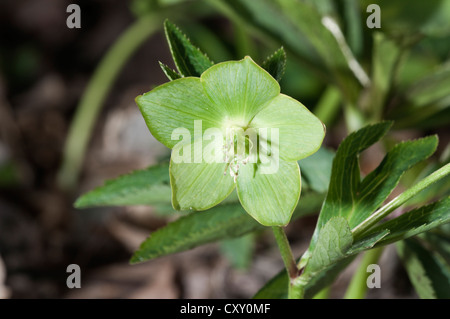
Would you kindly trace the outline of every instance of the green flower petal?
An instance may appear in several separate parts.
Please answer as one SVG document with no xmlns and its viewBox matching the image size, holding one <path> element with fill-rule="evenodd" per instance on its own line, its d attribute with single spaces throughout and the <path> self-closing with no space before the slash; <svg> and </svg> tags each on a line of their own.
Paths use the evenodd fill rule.
<svg viewBox="0 0 450 319">
<path fill-rule="evenodd" d="M 267 72 L 255 63 L 249 56 L 239 61 L 231 61 L 217 64 L 205 71 L 200 77 L 206 93 L 209 97 L 216 108 L 225 110 L 225 116 L 222 127 L 230 126 L 230 123 L 235 126 L 246 127 L 250 121 L 269 101 L 277 96 L 280 92 L 280 88 L 278 82 Z"/>
<path fill-rule="evenodd" d="M 177 210 L 186 210 L 191 209 L 200 211 L 208 209 L 218 204 L 222 201 L 231 193 L 235 186 L 233 178 L 228 174 L 227 163 L 208 163 L 203 160 L 199 163 L 194 162 L 195 155 L 193 145 L 196 142 L 185 144 L 180 143 L 173 148 L 170 165 L 170 180 L 172 191 L 172 205 Z M 177 159 L 176 154 L 183 154 L 181 148 L 191 148 L 191 162 L 187 163 L 183 162 L 177 163 Z M 204 147 L 199 149 L 205 150 L 205 144 Z"/>
<path fill-rule="evenodd" d="M 319 149 L 325 135 L 325 128 L 322 122 L 302 104 L 294 99 L 281 93 L 274 99 L 261 111 L 254 117 L 250 124 L 250 127 L 257 128 L 266 128 L 271 130 L 277 128 L 279 133 L 277 138 L 278 142 L 271 140 L 272 144 L 272 148 L 278 145 L 280 158 L 289 161 L 296 161 L 311 155 Z"/>
<path fill-rule="evenodd" d="M 136 102 L 142 113 L 150 131 L 155 138 L 166 146 L 171 148 L 178 143 L 178 140 L 173 140 L 172 135 L 173 131 L 178 128 L 186 128 L 194 139 L 194 120 L 202 120 L 202 134 L 207 128 L 214 127 L 220 127 L 220 121 L 223 117 L 223 111 L 214 107 L 204 93 L 203 87 L 199 78 L 188 77 L 175 80 L 162 85 L 149 92 L 137 97 Z"/>
<path fill-rule="evenodd" d="M 248 213 L 261 224 L 267 226 L 280 226 L 288 224 L 299 199 L 301 186 L 300 175 L 300 170 L 297 162 L 288 162 L 280 160 L 277 172 L 270 174 L 262 174 L 262 166 L 259 164 L 249 164 L 241 166 L 239 172 L 239 176 L 237 180 L 237 191 L 241 204 Z"/>
</svg>

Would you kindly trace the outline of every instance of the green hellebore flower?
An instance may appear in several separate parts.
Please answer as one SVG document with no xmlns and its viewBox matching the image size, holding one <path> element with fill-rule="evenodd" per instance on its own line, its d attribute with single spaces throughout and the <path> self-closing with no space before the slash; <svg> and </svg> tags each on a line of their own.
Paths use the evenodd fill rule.
<svg viewBox="0 0 450 319">
<path fill-rule="evenodd" d="M 319 149 L 325 134 L 324 124 L 299 102 L 281 93 L 278 82 L 248 56 L 244 60 L 219 63 L 206 70 L 200 77 L 187 77 L 175 80 L 159 86 L 147 93 L 136 98 L 137 103 L 153 136 L 164 145 L 172 149 L 170 168 L 170 176 L 172 192 L 172 204 L 176 210 L 192 209 L 200 211 L 213 207 L 225 199 L 236 187 L 239 200 L 246 211 L 261 224 L 268 226 L 287 225 L 299 200 L 301 185 L 299 167 L 297 161 L 310 155 Z M 206 159 L 204 155 L 211 151 L 213 158 L 222 160 L 211 161 Z M 235 151 L 238 143 L 245 146 L 243 151 Z M 220 151 L 212 144 L 221 146 Z M 250 132 L 255 132 L 256 136 L 251 136 Z M 188 160 L 180 162 L 180 157 Z"/>
</svg>

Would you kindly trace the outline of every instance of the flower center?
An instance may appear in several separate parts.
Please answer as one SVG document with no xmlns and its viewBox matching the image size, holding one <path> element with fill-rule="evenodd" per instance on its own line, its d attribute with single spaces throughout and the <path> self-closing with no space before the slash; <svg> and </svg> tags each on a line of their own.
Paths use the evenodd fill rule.
<svg viewBox="0 0 450 319">
<path fill-rule="evenodd" d="M 241 165 L 246 165 L 249 161 L 253 153 L 253 146 L 256 145 L 256 140 L 257 136 L 255 131 L 253 129 L 249 128 L 245 130 L 241 127 L 235 126 L 226 128 L 226 137 L 224 141 L 223 150 L 224 156 L 224 160 L 227 165 L 224 172 L 225 176 L 229 168 L 229 173 L 233 178 L 235 183 L 236 183 Z"/>
</svg>

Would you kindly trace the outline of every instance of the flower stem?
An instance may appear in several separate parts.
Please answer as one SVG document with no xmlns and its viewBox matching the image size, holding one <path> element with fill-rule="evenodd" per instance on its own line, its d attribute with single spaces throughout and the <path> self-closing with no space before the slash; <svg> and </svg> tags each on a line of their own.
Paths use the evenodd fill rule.
<svg viewBox="0 0 450 319">
<path fill-rule="evenodd" d="M 450 163 L 449 163 L 420 181 L 415 185 L 404 192 L 398 196 L 386 205 L 382 207 L 362 222 L 352 230 L 353 236 L 356 239 L 360 238 L 368 231 L 377 223 L 392 212 L 414 196 L 421 191 L 449 174 L 450 174 Z"/>
<path fill-rule="evenodd" d="M 286 235 L 283 228 L 279 226 L 273 226 L 272 230 L 280 252 L 283 261 L 287 271 L 290 281 L 288 292 L 288 298 L 291 300 L 293 291 L 292 282 L 298 275 L 298 269 L 290 246 Z"/>
</svg>

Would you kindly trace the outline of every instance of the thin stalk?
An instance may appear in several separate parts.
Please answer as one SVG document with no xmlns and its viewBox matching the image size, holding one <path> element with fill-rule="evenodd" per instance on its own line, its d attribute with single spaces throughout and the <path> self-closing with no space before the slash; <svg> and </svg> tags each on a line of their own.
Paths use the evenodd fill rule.
<svg viewBox="0 0 450 319">
<path fill-rule="evenodd" d="M 368 276 L 367 271 L 367 267 L 372 264 L 376 264 L 378 261 L 383 251 L 382 247 L 368 250 L 362 258 L 358 268 L 353 276 L 351 281 L 347 289 L 344 299 L 364 299 L 368 288 L 367 285 L 367 278 Z"/>
<path fill-rule="evenodd" d="M 291 299 L 304 299 L 305 289 L 306 286 L 308 282 L 311 278 L 308 276 L 306 279 L 304 276 L 300 275 L 298 277 L 292 280 L 291 278 L 288 294 L 288 298 Z"/>
<path fill-rule="evenodd" d="M 450 174 L 450 163 L 449 163 L 420 181 L 415 185 L 404 192 L 398 196 L 386 205 L 381 208 L 375 212 L 352 230 L 353 237 L 356 239 L 360 238 L 363 234 L 370 230 L 376 224 L 381 220 L 417 194 L 432 184 L 436 182 L 449 174 Z"/>
<path fill-rule="evenodd" d="M 298 269 L 294 258 L 286 235 L 283 228 L 279 226 L 273 226 L 272 230 L 280 252 L 283 261 L 289 276 L 292 279 L 296 278 L 298 274 Z"/>
<path fill-rule="evenodd" d="M 58 182 L 60 186 L 65 189 L 73 189 L 76 185 L 79 173 L 81 169 L 90 137 L 102 106 L 119 72 L 130 57 L 143 42 L 151 35 L 160 29 L 163 20 L 162 16 L 155 14 L 149 14 L 139 19 L 128 28 L 113 45 L 109 50 L 98 66 L 85 91 L 77 107 L 73 121 L 70 127 L 64 149 L 62 165 L 58 173 Z"/>
<path fill-rule="evenodd" d="M 299 270 L 297 267 L 296 262 L 293 256 L 292 251 L 290 246 L 286 235 L 283 228 L 275 225 L 272 229 L 275 238 L 283 261 L 287 272 L 289 277 L 288 294 L 288 299 L 299 299 L 303 298 L 303 291 L 295 287 L 296 280 L 300 279 L 299 278 Z"/>
</svg>

